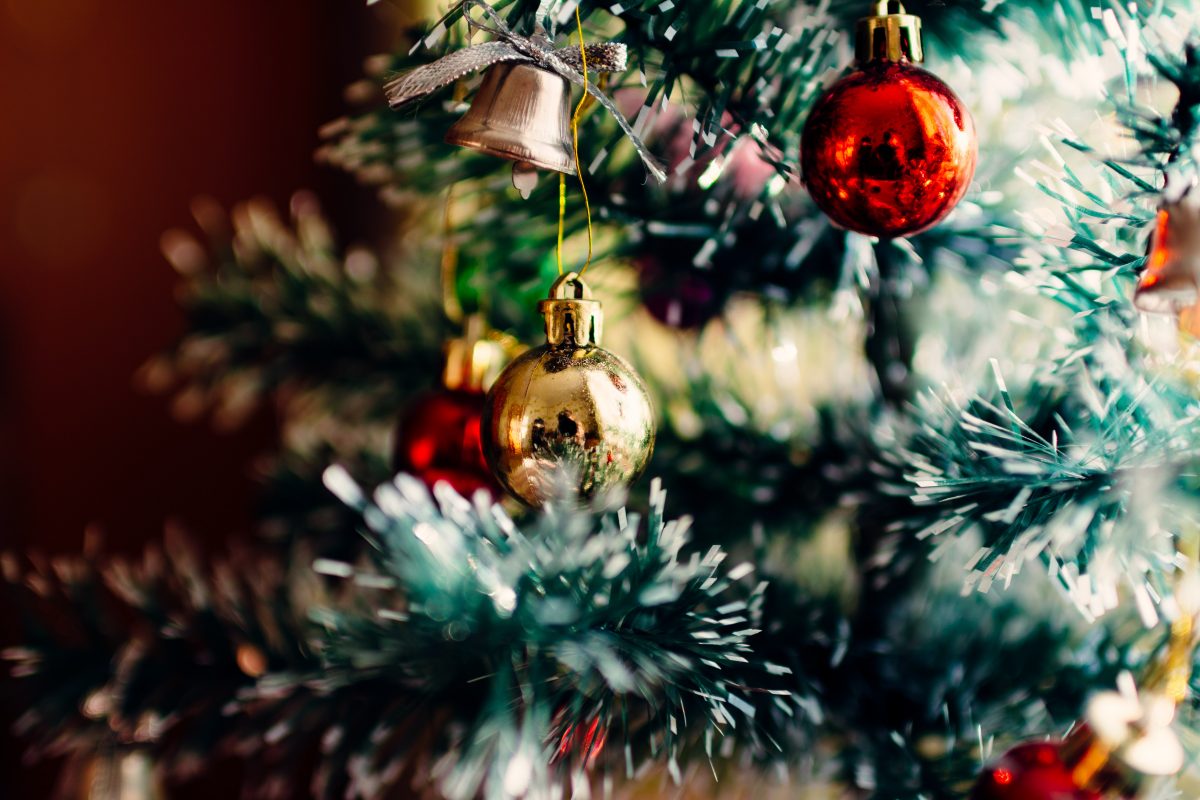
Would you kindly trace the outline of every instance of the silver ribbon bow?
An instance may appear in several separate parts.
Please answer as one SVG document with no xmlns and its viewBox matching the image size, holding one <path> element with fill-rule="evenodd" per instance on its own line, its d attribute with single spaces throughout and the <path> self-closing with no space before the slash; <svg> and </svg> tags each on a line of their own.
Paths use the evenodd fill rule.
<svg viewBox="0 0 1200 800">
<path fill-rule="evenodd" d="M 525 37 L 513 32 L 484 0 L 463 0 L 437 24 L 442 27 L 451 16 L 461 11 L 471 31 L 482 30 L 494 36 L 495 40 L 455 51 L 434 62 L 413 69 L 387 83 L 384 88 L 390 107 L 396 109 L 448 85 L 468 74 L 500 62 L 517 61 L 532 63 L 559 75 L 578 86 L 585 86 L 581 53 L 578 47 L 553 48 L 549 39 L 540 27 L 533 37 Z M 630 140 L 649 172 L 661 182 L 666 180 L 665 172 L 612 100 L 591 81 L 586 81 L 586 89 L 617 121 L 623 132 Z M 589 70 L 600 72 L 618 72 L 626 70 L 626 45 L 617 43 L 597 43 L 584 46 Z M 478 22 L 469 17 L 473 7 L 480 8 L 489 25 Z"/>
</svg>

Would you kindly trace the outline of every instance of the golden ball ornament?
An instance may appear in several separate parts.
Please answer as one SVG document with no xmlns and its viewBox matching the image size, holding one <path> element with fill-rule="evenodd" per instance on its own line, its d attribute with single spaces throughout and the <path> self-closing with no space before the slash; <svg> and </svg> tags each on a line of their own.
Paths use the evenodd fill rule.
<svg viewBox="0 0 1200 800">
<path fill-rule="evenodd" d="M 494 475 L 504 488 L 527 505 L 538 507 L 566 489 L 585 499 L 630 485 L 642 474 L 651 456 L 655 439 L 655 417 L 648 391 L 635 370 L 621 358 L 600 346 L 603 320 L 601 306 L 578 275 L 569 272 L 554 282 L 549 298 L 538 303 L 545 322 L 547 343 L 528 351 L 510 363 L 493 384 L 485 403 L 482 422 L 484 455 Z"/>
</svg>

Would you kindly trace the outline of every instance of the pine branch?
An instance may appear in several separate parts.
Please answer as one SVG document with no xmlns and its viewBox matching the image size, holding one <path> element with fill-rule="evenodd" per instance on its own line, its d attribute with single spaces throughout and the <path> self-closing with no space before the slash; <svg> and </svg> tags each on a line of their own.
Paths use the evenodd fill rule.
<svg viewBox="0 0 1200 800">
<path fill-rule="evenodd" d="M 326 481 L 348 504 L 361 510 L 378 549 L 378 571 L 365 572 L 342 563 L 321 563 L 322 571 L 354 578 L 365 585 L 403 588 L 403 602 L 371 618 L 342 613 L 320 617 L 329 632 L 324 652 L 334 685 L 381 677 L 454 707 L 465 729 L 441 788 L 451 797 L 514 795 L 511 763 L 524 764 L 523 790 L 552 779 L 546 764 L 554 742 L 569 755 L 575 742 L 564 726 L 602 729 L 613 742 L 603 762 L 626 771 L 647 755 L 675 765 L 685 747 L 699 745 L 712 758 L 719 738 L 732 735 L 761 749 L 775 746 L 756 735 L 754 693 L 790 670 L 755 660 L 749 642 L 761 613 L 762 585 L 748 592 L 737 588 L 751 568 L 718 569 L 725 556 L 718 548 L 684 559 L 688 522 L 663 520 L 661 493 L 653 499 L 644 541 L 639 541 L 639 518 L 622 512 L 597 518 L 563 507 L 552 509 L 521 530 L 488 504 L 468 503 L 446 489 L 435 490 L 436 502 L 418 482 L 402 475 L 368 500 L 343 472 L 333 470 Z M 762 695 L 790 714 L 789 691 L 776 687 Z M 585 751 L 574 770 L 602 754 Z M 476 687 L 464 705 L 463 687 Z"/>
<path fill-rule="evenodd" d="M 363 541 L 358 532 L 361 522 L 360 515 L 340 502 L 322 483 L 322 472 L 331 461 L 338 460 L 348 465 L 361 479 L 382 483 L 393 475 L 390 459 L 377 452 L 339 453 L 327 446 L 315 453 L 285 452 L 269 460 L 258 472 L 262 487 L 257 507 L 262 537 L 278 546 L 280 554 L 286 557 L 297 551 L 296 545 L 303 543 L 302 553 L 353 561 L 363 548 Z"/>
<path fill-rule="evenodd" d="M 893 525 L 922 539 L 979 530 L 983 532 L 983 546 L 971 563 L 983 591 L 995 580 L 1009 581 L 1028 559 L 1043 558 L 1087 615 L 1104 614 L 1117 584 L 1128 583 L 1146 600 L 1162 591 L 1162 579 L 1171 571 L 1172 537 L 1194 523 L 1196 508 L 1187 498 L 1196 477 L 1194 428 L 1199 406 L 1134 377 L 1126 386 L 1095 377 L 1081 367 L 1073 377 L 1060 376 L 1065 393 L 1034 394 L 1026 414 L 1019 413 L 1001 381 L 1001 402 L 995 403 L 977 397 L 963 403 L 930 395 L 922 398 L 914 433 L 892 462 L 912 488 L 913 515 Z"/>
<path fill-rule="evenodd" d="M 236 568 L 226 561 L 204 566 L 199 553 L 177 533 L 168 534 L 164 549 L 149 548 L 140 562 L 90 557 L 62 557 L 21 568 L 11 556 L 5 560 L 6 587 L 23 616 L 22 643 L 5 651 L 18 699 L 29 706 L 18 722 L 18 731 L 31 738 L 30 758 L 95 749 L 101 742 L 149 743 L 181 773 L 190 774 L 223 748 L 229 733 L 228 704 L 264 672 L 313 664 L 296 619 L 291 616 L 282 573 L 269 562 L 242 555 Z"/>
<path fill-rule="evenodd" d="M 1115 318 L 1130 329 L 1135 319 L 1129 300 L 1134 280 L 1145 265 L 1146 238 L 1155 214 L 1161 188 L 1170 180 L 1185 186 L 1197 176 L 1196 152 L 1200 149 L 1200 123 L 1196 120 L 1200 99 L 1200 63 L 1197 58 L 1197 32 L 1179 56 L 1149 31 L 1146 58 L 1158 76 L 1174 85 L 1179 94 L 1173 108 L 1165 113 L 1144 106 L 1131 99 L 1112 98 L 1113 107 L 1130 138 L 1138 144 L 1137 152 L 1117 158 L 1105 155 L 1061 126 L 1056 139 L 1070 151 L 1086 154 L 1093 162 L 1090 172 L 1082 174 L 1056 153 L 1061 171 L 1035 183 L 1040 190 L 1059 204 L 1067 224 L 1033 232 L 1052 247 L 1031 255 L 1029 263 L 1044 292 L 1076 313 L 1085 333 L 1097 332 L 1092 320 Z M 1127 96 L 1136 97 L 1135 69 L 1131 66 L 1125 79 Z"/>
<path fill-rule="evenodd" d="M 218 424 L 235 425 L 265 398 L 285 388 L 293 393 L 318 389 L 346 414 L 357 408 L 361 416 L 395 413 L 402 400 L 423 385 L 419 376 L 438 374 L 437 334 L 441 325 L 399 288 L 369 252 L 355 249 L 340 257 L 330 231 L 310 195 L 295 196 L 290 224 L 282 222 L 269 204 L 257 200 L 235 209 L 231 232 L 221 210 L 199 203 L 196 216 L 210 237 L 207 249 L 186 232 L 174 231 L 164 237 L 164 251 L 185 280 L 180 293 L 189 331 L 171 352 L 145 365 L 141 380 L 157 390 L 180 389 L 174 407 L 182 416 L 194 416 L 214 406 Z"/>
<path fill-rule="evenodd" d="M 887 611 L 876 606 L 875 613 L 885 617 L 885 639 L 851 647 L 837 673 L 854 678 L 831 685 L 829 694 L 842 700 L 834 711 L 848 738 L 839 760 L 846 783 L 875 798 L 957 798 L 964 797 L 982 765 L 1016 742 L 1060 735 L 1070 728 L 1088 696 L 1099 686 L 1111 685 L 1120 671 L 1138 664 L 1137 643 L 1145 645 L 1140 635 L 1129 636 L 1127 619 L 1089 630 L 1051 594 L 1042 604 L 1032 599 L 1042 591 L 1035 578 L 1005 594 L 963 595 L 958 589 L 957 563 L 948 562 L 943 576 L 931 580 Z"/>
<path fill-rule="evenodd" d="M 1015 735 L 1058 729 L 1085 690 L 1145 650 L 1134 637 L 1095 637 L 1083 648 L 1057 607 L 1040 609 L 1014 594 L 979 596 L 969 603 L 951 599 L 951 589 L 878 610 L 883 638 L 847 626 L 830 601 L 793 584 L 771 594 L 770 624 L 763 634 L 765 587 L 747 585 L 748 565 L 726 570 L 718 547 L 686 557 L 687 521 L 665 522 L 657 494 L 643 532 L 633 515 L 555 509 L 518 528 L 498 509 L 402 477 L 367 500 L 342 472 L 332 471 L 330 485 L 365 517 L 376 553 L 371 563 L 317 562 L 320 571 L 349 579 L 336 599 L 294 575 L 286 592 L 280 576 L 252 559 L 206 568 L 178 540 L 139 563 L 82 561 L 22 575 L 9 567 L 10 586 L 38 603 L 23 648 L 7 652 L 37 709 L 26 717 L 27 732 L 43 731 L 43 751 L 85 750 L 113 733 L 148 746 L 169 773 L 188 775 L 224 752 L 247 758 L 251 796 L 291 797 L 309 777 L 319 797 L 383 797 L 406 781 L 454 796 L 537 796 L 562 780 L 586 781 L 588 769 L 625 777 L 651 759 L 678 775 L 686 762 L 732 755 L 772 759 L 842 741 L 825 766 L 841 769 L 850 785 L 941 796 L 973 774 L 973 726 Z M 41 619 L 83 626 L 92 644 L 80 648 L 73 634 L 38 635 Z M 308 608 L 316 627 L 296 621 L 296 609 Z"/>
</svg>

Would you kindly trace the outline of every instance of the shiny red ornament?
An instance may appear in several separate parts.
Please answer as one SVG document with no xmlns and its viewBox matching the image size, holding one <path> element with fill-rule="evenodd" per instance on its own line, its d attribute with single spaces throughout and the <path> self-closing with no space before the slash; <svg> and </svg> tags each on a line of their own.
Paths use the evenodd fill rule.
<svg viewBox="0 0 1200 800">
<path fill-rule="evenodd" d="M 497 496 L 498 488 L 483 457 L 480 434 L 485 394 L 478 392 L 442 389 L 423 396 L 407 410 L 401 420 L 394 453 L 395 470 L 415 475 L 431 486 L 438 481 L 445 481 L 460 494 L 467 496 L 482 488 Z"/>
<path fill-rule="evenodd" d="M 984 770 L 970 795 L 970 800 L 1102 800 L 1102 794 L 1078 787 L 1070 767 L 1064 762 L 1060 743 L 1038 742 L 1018 745 Z"/>
<path fill-rule="evenodd" d="M 882 238 L 904 237 L 926 230 L 941 221 L 963 198 L 974 175 L 977 159 L 977 137 L 972 117 L 959 98 L 940 78 L 907 61 L 873 60 L 839 80 L 818 100 L 805 126 L 802 142 L 802 167 L 804 183 L 815 202 L 839 227 Z"/>
</svg>

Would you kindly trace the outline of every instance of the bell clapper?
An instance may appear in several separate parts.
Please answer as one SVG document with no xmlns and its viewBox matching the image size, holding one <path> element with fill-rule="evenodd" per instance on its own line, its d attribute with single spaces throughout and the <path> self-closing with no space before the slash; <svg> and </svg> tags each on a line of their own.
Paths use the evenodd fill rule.
<svg viewBox="0 0 1200 800">
<path fill-rule="evenodd" d="M 538 178 L 537 168 L 532 163 L 525 161 L 518 161 L 513 163 L 512 172 L 512 184 L 520 193 L 523 199 L 528 199 L 536 186 Z"/>
</svg>

